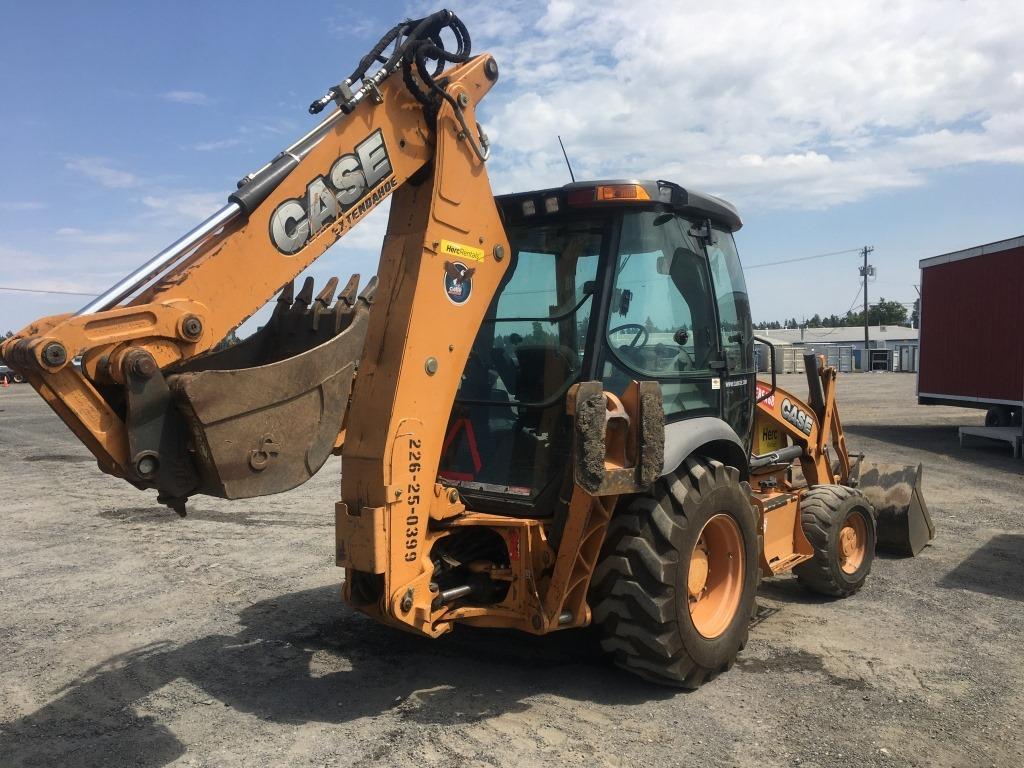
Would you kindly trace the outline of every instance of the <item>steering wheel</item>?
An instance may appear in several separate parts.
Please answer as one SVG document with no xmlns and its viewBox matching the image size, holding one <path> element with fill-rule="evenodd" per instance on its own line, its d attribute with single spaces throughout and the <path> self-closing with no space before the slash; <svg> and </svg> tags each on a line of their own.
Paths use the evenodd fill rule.
<svg viewBox="0 0 1024 768">
<path fill-rule="evenodd" d="M 645 326 L 637 323 L 627 323 L 611 329 L 608 335 L 612 335 L 621 331 L 632 330 L 638 331 L 635 336 L 627 346 L 634 348 L 638 346 L 646 346 L 651 335 Z M 644 341 L 640 344 L 636 343 L 642 338 Z"/>
<path fill-rule="evenodd" d="M 683 347 L 679 345 L 678 351 L 681 355 L 685 355 L 686 359 L 686 362 L 689 366 L 691 370 L 697 370 L 697 366 L 696 361 L 693 355 L 687 350 Z"/>
</svg>

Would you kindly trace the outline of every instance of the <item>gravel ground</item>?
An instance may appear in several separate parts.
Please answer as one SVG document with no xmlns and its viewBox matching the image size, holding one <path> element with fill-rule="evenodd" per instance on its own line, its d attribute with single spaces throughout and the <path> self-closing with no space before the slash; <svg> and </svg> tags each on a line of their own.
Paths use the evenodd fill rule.
<svg viewBox="0 0 1024 768">
<path fill-rule="evenodd" d="M 431 642 L 382 628 L 344 607 L 337 598 L 341 572 L 333 567 L 333 504 L 338 494 L 337 459 L 302 489 L 271 498 L 229 503 L 199 498 L 185 521 L 155 503 L 155 497 L 99 473 L 89 455 L 26 385 L 0 390 L 0 649 L 0 766 L 470 766 L 662 766 L 1019 766 L 1024 764 L 1024 527 L 1021 520 L 1022 464 L 1001 447 L 957 447 L 955 425 L 981 423 L 981 411 L 915 406 L 913 377 L 905 374 L 850 374 L 840 380 L 840 402 L 852 450 L 864 450 L 872 461 L 924 462 L 926 496 L 938 529 L 938 539 L 918 559 L 879 559 L 863 592 L 833 602 L 806 595 L 790 577 L 764 583 L 757 625 L 735 668 L 693 694 L 655 688 L 607 665 L 575 631 L 537 639 L 506 632 L 465 631 Z M 803 394 L 801 377 L 779 383 Z"/>
</svg>

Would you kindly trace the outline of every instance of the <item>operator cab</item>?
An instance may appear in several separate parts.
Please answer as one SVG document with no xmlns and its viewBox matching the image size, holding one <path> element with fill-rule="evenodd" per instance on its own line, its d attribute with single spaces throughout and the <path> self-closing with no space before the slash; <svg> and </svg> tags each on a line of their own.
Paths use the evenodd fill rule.
<svg viewBox="0 0 1024 768">
<path fill-rule="evenodd" d="M 663 181 L 598 181 L 573 183 L 564 187 L 497 197 L 511 246 L 511 262 L 469 355 L 443 444 L 441 475 L 481 510 L 547 516 L 568 497 L 572 422 L 566 414 L 565 393 L 579 381 L 600 380 L 606 390 L 620 395 L 632 380 L 654 380 L 661 385 L 667 424 L 704 415 L 724 419 L 744 442 L 750 431 L 755 375 L 749 302 L 733 234 L 742 225 L 736 210 L 725 201 Z"/>
</svg>

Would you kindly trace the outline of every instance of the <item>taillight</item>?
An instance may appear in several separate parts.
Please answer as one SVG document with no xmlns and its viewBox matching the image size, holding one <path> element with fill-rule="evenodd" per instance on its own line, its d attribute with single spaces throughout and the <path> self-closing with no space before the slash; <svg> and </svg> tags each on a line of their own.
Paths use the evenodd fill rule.
<svg viewBox="0 0 1024 768">
<path fill-rule="evenodd" d="M 595 188 L 586 188 L 570 191 L 567 195 L 567 204 L 574 206 L 580 206 L 592 204 L 595 200 Z"/>
</svg>

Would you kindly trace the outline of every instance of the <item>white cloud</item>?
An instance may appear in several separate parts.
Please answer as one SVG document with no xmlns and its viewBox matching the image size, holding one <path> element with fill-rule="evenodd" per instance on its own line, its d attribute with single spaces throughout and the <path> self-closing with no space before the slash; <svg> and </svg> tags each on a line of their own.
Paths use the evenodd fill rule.
<svg viewBox="0 0 1024 768">
<path fill-rule="evenodd" d="M 877 191 L 925 184 L 930 171 L 967 163 L 1024 163 L 1024 16 L 1015 2 L 894 2 L 874 0 L 843 4 L 782 0 L 769 4 L 728 0 L 715 4 L 630 0 L 595 3 L 578 0 L 554 0 L 540 7 L 526 1 L 505 3 L 497 25 L 491 3 L 455 5 L 473 35 L 475 51 L 491 50 L 501 67 L 502 78 L 484 103 L 483 115 L 494 142 L 492 178 L 499 192 L 526 189 L 568 181 L 555 134 L 561 133 L 579 177 L 661 176 L 723 194 L 747 206 L 816 208 L 857 200 Z"/>
<path fill-rule="evenodd" d="M 242 140 L 238 138 L 229 138 L 225 139 L 204 142 L 199 142 L 192 145 L 192 149 L 199 151 L 216 151 L 231 148 L 241 144 Z"/>
<path fill-rule="evenodd" d="M 122 244 L 134 242 L 138 239 L 135 233 L 122 231 L 108 232 L 90 232 L 72 227 L 62 227 L 55 230 L 55 235 L 63 241 L 81 244 L 98 245 L 105 245 Z"/>
<path fill-rule="evenodd" d="M 143 196 L 141 200 L 142 204 L 163 223 L 168 225 L 183 224 L 197 224 L 228 203 L 226 193 L 199 192 L 191 191 L 166 191 Z"/>
<path fill-rule="evenodd" d="M 204 106 L 210 103 L 210 98 L 204 93 L 195 91 L 183 90 L 173 90 L 161 94 L 162 99 L 175 103 Z"/>
<path fill-rule="evenodd" d="M 42 210 L 47 207 L 46 203 L 38 201 L 0 201 L 0 211 L 9 212 L 24 212 Z"/>
<path fill-rule="evenodd" d="M 0 246 L 0 284 L 11 287 L 26 289 L 41 288 L 63 291 L 95 293 L 106 275 L 102 272 L 97 275 L 82 276 L 77 269 L 64 269 L 67 265 L 65 255 L 58 253 Z"/>
<path fill-rule="evenodd" d="M 65 167 L 74 173 L 96 182 L 105 187 L 112 188 L 128 188 L 136 186 L 139 182 L 138 177 L 131 173 L 117 168 L 110 159 L 99 157 L 83 157 L 69 160 L 65 163 Z"/>
</svg>

